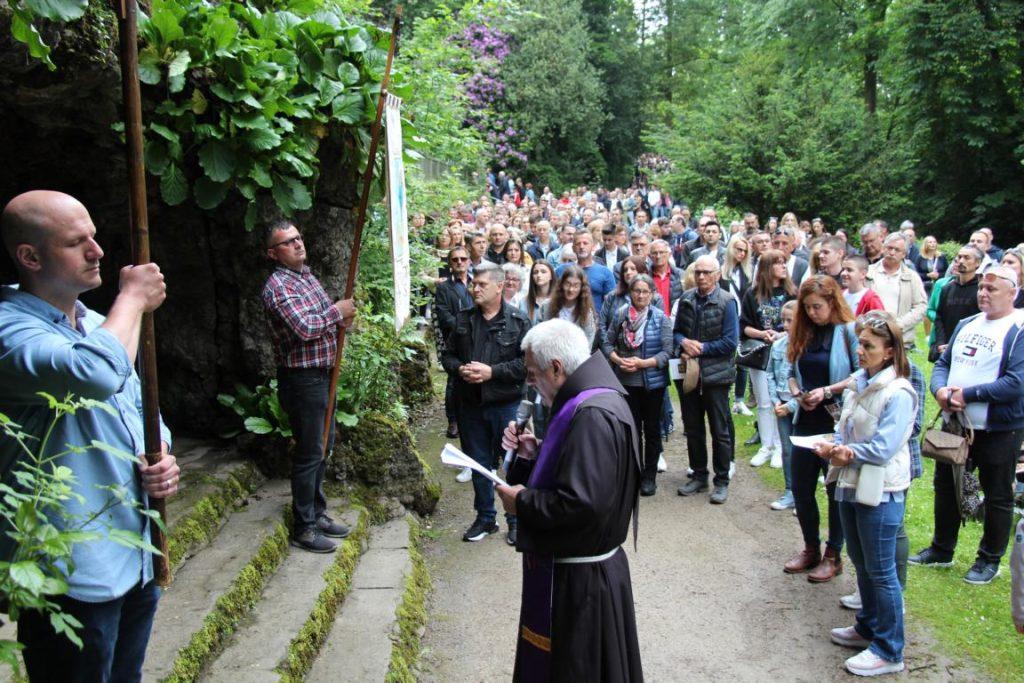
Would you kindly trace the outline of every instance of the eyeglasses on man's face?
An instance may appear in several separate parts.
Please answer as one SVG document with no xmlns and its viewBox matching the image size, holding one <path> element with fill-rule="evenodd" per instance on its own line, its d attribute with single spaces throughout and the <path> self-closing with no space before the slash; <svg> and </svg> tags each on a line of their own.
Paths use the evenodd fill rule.
<svg viewBox="0 0 1024 683">
<path fill-rule="evenodd" d="M 274 249 L 281 246 L 285 246 L 290 248 L 299 244 L 303 243 L 303 239 L 301 235 L 297 235 L 293 237 L 279 242 L 274 244 L 269 248 Z"/>
<path fill-rule="evenodd" d="M 712 270 L 694 269 L 694 277 L 705 277 L 710 276 L 718 272 L 718 270 Z"/>
</svg>

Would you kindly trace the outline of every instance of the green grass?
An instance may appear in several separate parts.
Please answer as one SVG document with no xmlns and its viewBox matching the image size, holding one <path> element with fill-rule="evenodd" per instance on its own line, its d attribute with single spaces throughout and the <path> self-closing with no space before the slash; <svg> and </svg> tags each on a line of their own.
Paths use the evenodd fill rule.
<svg viewBox="0 0 1024 683">
<path fill-rule="evenodd" d="M 975 586 L 965 583 L 962 578 L 974 561 L 982 530 L 981 523 L 973 522 L 961 529 L 954 567 L 950 569 L 933 569 L 910 566 L 905 598 L 909 619 L 925 624 L 938 641 L 946 654 L 956 659 L 960 655 L 966 655 L 997 681 L 1020 681 L 1024 667 L 1024 639 L 1015 631 L 1010 615 L 1010 573 L 1008 555 L 1003 558 L 1001 575 L 988 586 Z M 932 480 L 934 461 L 924 459 L 924 475 L 911 487 L 905 521 L 912 554 L 930 544 L 933 527 L 933 499 Z M 741 445 L 753 432 L 754 418 L 735 416 L 737 446 L 736 454 L 741 468 L 757 450 L 757 446 L 749 447 Z M 781 492 L 784 487 L 783 471 L 764 466 L 757 470 L 764 483 Z M 923 349 L 912 354 L 912 359 L 930 380 L 931 366 Z M 926 422 L 934 417 L 938 408 L 933 397 L 929 394 L 925 408 Z M 819 487 L 819 506 L 826 524 L 824 489 Z M 924 349 L 924 331 L 919 331 L 917 348 Z M 794 552 L 800 540 L 794 534 Z"/>
</svg>

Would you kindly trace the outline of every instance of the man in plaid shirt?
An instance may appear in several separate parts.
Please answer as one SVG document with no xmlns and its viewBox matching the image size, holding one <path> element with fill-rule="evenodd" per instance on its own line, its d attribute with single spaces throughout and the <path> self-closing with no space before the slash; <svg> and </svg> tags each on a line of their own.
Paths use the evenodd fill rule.
<svg viewBox="0 0 1024 683">
<path fill-rule="evenodd" d="M 293 457 L 291 479 L 293 518 L 292 545 L 312 552 L 329 553 L 337 548 L 327 537 L 344 538 L 350 532 L 347 527 L 332 520 L 327 514 L 323 483 L 326 461 L 323 455 L 323 429 L 328 410 L 329 377 L 336 357 L 338 328 L 350 324 L 355 314 L 355 305 L 351 299 L 332 302 L 322 286 L 306 265 L 306 251 L 300 232 L 290 221 L 282 220 L 269 225 L 265 235 L 266 254 L 277 266 L 263 287 L 262 297 L 269 319 L 277 367 L 278 393 L 281 406 L 288 415 L 296 445 Z M 334 441 L 333 419 L 329 442 Z"/>
</svg>

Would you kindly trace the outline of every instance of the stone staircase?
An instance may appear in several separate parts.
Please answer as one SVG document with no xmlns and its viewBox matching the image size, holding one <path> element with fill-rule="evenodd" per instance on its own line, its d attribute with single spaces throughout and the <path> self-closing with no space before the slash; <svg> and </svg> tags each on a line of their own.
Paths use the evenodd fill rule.
<svg viewBox="0 0 1024 683">
<path fill-rule="evenodd" d="M 180 494 L 168 503 L 169 552 L 174 568 L 174 582 L 162 596 L 155 620 L 143 674 L 144 681 L 413 681 L 425 615 L 423 601 L 430 584 L 418 552 L 419 525 L 411 515 L 374 525 L 371 512 L 354 502 L 336 498 L 329 501 L 332 515 L 353 529 L 334 554 L 320 555 L 297 550 L 288 544 L 290 489 L 287 480 L 268 480 L 230 449 L 208 443 L 179 441 L 177 448 L 183 474 Z M 0 638 L 14 638 L 13 627 L 0 628 Z"/>
</svg>

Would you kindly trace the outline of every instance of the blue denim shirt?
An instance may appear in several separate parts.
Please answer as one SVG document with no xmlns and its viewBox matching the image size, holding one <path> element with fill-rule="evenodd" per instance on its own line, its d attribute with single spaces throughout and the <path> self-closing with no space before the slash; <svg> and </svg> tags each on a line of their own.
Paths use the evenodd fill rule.
<svg viewBox="0 0 1024 683">
<path fill-rule="evenodd" d="M 783 403 L 789 410 L 789 414 L 794 414 L 799 404 L 791 393 L 788 380 L 791 373 L 791 364 L 788 359 L 788 335 L 784 335 L 772 343 L 769 363 L 766 369 L 766 375 L 770 400 L 773 405 Z"/>
<path fill-rule="evenodd" d="M 46 401 L 36 393 L 45 392 L 61 399 L 68 395 L 102 401 L 113 408 L 114 414 L 96 408 L 64 416 L 52 431 L 47 452 L 63 451 L 67 444 L 84 447 L 95 439 L 132 454 L 144 454 L 141 384 L 121 343 L 114 335 L 101 327 L 104 317 L 76 302 L 77 329 L 72 327 L 66 315 L 38 297 L 11 287 L 0 287 L 0 411 L 22 427 L 23 432 L 42 437 L 54 417 Z M 151 554 L 104 539 L 76 544 L 71 551 L 75 572 L 69 576 L 70 597 L 87 602 L 102 602 L 118 598 L 140 583 L 149 582 L 153 576 Z M 73 490 L 83 499 L 66 501 L 69 513 L 84 517 L 106 506 L 112 494 L 97 487 L 121 484 L 136 500 L 146 501 L 136 465 L 104 451 L 91 448 L 83 452 L 65 454 L 59 463 L 71 468 L 77 480 Z M 118 503 L 86 528 L 103 533 L 108 527 L 137 532 L 148 540 L 148 520 L 132 508 Z M 12 438 L 0 438 L 0 475 L 5 481 L 22 450 Z M 0 556 L 9 557 L 13 549 L 8 538 L 0 539 Z M 161 422 L 161 439 L 170 446 L 170 433 Z"/>
</svg>

